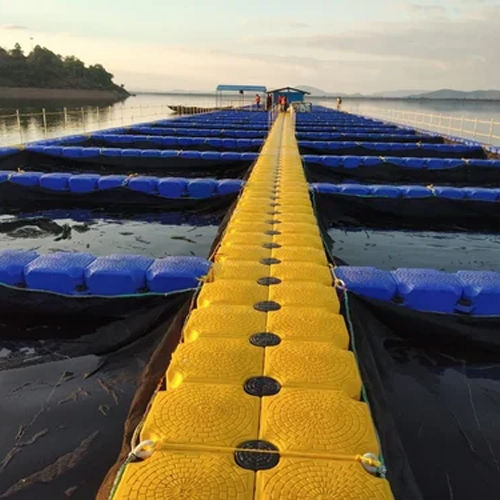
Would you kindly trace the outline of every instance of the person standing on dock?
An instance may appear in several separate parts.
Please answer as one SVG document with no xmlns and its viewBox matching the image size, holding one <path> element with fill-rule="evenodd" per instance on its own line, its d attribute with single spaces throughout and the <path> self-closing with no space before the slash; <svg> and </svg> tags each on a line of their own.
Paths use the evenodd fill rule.
<svg viewBox="0 0 500 500">
<path fill-rule="evenodd" d="M 259 110 L 260 110 L 260 108 L 261 98 L 259 94 L 256 94 L 255 99 L 256 109 Z"/>
<path fill-rule="evenodd" d="M 266 103 L 266 110 L 269 111 L 271 110 L 272 106 L 272 96 L 269 92 L 269 94 L 267 94 Z"/>
<path fill-rule="evenodd" d="M 341 96 L 338 96 L 337 99 L 337 110 L 340 111 L 341 109 L 342 104 L 342 100 Z"/>
</svg>

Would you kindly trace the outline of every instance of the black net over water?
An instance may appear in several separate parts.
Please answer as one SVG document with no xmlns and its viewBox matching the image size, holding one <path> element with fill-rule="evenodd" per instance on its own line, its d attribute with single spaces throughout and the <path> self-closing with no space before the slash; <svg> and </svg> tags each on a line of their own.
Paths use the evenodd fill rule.
<svg viewBox="0 0 500 500">
<path fill-rule="evenodd" d="M 183 320 L 193 292 L 185 292 L 166 295 L 143 294 L 117 297 L 67 296 L 0 285 L 0 412 L 3 416 L 0 444 L 0 497 L 18 500 L 31 500 L 35 498 L 69 498 L 84 500 L 94 497 L 107 471 L 117 459 L 131 403 L 138 389 L 149 383 L 151 392 L 164 375 L 170 354 L 179 339 L 180 326 L 170 329 L 172 322 Z M 205 199 L 164 200 L 123 189 L 113 201 L 123 200 L 122 206 L 111 209 L 92 208 L 100 205 L 91 195 L 99 195 L 104 200 L 102 192 L 73 197 L 81 208 L 71 208 L 70 193 L 43 193 L 37 202 L 47 210 L 35 210 L 40 189 L 19 200 L 15 209 L 15 197 L 3 209 L 0 218 L 0 244 L 1 248 L 34 249 L 43 254 L 59 251 L 74 251 L 102 255 L 121 253 L 154 257 L 195 255 L 207 258 L 218 235 L 219 227 L 235 199 L 237 193 Z M 162 354 L 152 366 L 151 359 L 159 350 Z"/>
<path fill-rule="evenodd" d="M 141 157 L 139 149 L 137 155 L 130 157 L 100 157 L 85 159 L 74 159 L 51 157 L 52 156 L 24 152 L 0 159 L 0 167 L 4 170 L 15 170 L 19 168 L 32 171 L 39 170 L 46 172 L 77 172 L 106 174 L 125 174 L 136 173 L 142 175 L 190 177 L 189 178 L 207 177 L 219 179 L 228 178 L 241 178 L 245 176 L 253 160 L 242 159 L 231 161 L 191 159 L 179 156 L 170 158 Z"/>
<path fill-rule="evenodd" d="M 456 500 L 484 499 L 496 500 L 500 489 L 500 420 L 497 415 L 500 402 L 500 321 L 499 317 L 483 318 L 418 312 L 389 303 L 365 299 L 349 294 L 347 310 L 352 325 L 351 334 L 366 391 L 381 443 L 392 489 L 396 498 L 403 500 L 451 499 Z"/>
<path fill-rule="evenodd" d="M 219 215 L 191 215 L 187 213 L 156 213 L 108 212 L 100 210 L 81 210 L 51 210 L 36 212 L 24 212 L 0 215 L 0 244 L 1 248 L 36 250 L 40 253 L 50 253 L 55 251 L 86 252 L 96 255 L 107 255 L 115 253 L 131 254 L 159 258 L 171 255 L 175 256 L 192 255 L 207 258 L 221 220 Z"/>
<path fill-rule="evenodd" d="M 31 500 L 35 498 L 74 498 L 83 500 L 93 498 L 107 470 L 115 460 L 122 441 L 123 426 L 142 373 L 154 349 L 164 338 L 169 325 L 179 308 L 189 300 L 191 294 L 187 292 L 163 296 L 120 298 L 72 298 L 40 292 L 26 291 L 0 287 L 1 320 L 0 325 L 0 411 L 3 416 L 0 443 L 0 497 L 19 500 Z"/>
<path fill-rule="evenodd" d="M 500 268 L 500 213 L 495 209 L 496 205 L 491 202 L 472 200 L 454 200 L 442 198 L 402 199 L 350 196 L 320 193 L 314 193 L 314 200 L 318 217 L 323 228 L 325 244 L 336 263 L 357 266 L 373 266 L 383 269 L 394 269 L 401 267 L 431 268 L 452 272 L 463 269 L 478 270 L 495 270 Z"/>
</svg>

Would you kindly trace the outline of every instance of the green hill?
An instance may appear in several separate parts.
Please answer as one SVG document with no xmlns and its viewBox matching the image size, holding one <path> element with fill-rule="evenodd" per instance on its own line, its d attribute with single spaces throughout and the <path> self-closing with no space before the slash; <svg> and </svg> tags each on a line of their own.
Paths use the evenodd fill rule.
<svg viewBox="0 0 500 500">
<path fill-rule="evenodd" d="M 110 90 L 128 95 L 127 91 L 122 86 L 116 85 L 113 81 L 113 75 L 107 71 L 101 64 L 86 66 L 84 62 L 73 56 L 62 57 L 46 48 L 36 45 L 29 54 L 25 55 L 20 45 L 16 44 L 10 51 L 0 47 L 0 87 L 6 87 L 67 89 Z"/>
</svg>

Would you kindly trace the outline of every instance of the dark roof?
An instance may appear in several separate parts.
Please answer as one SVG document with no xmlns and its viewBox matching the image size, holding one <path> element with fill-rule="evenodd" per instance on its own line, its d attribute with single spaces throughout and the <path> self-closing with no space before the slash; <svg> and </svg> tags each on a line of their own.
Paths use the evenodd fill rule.
<svg viewBox="0 0 500 500">
<path fill-rule="evenodd" d="M 255 85 L 230 85 L 220 84 L 216 86 L 216 91 L 243 91 L 262 92 L 266 92 L 266 88 L 265 86 Z"/>
<path fill-rule="evenodd" d="M 286 90 L 287 91 L 292 91 L 301 93 L 305 95 L 305 94 L 310 95 L 310 92 L 295 88 L 291 87 L 282 87 L 284 88 L 280 88 L 268 91 L 270 93 L 278 92 Z"/>
</svg>

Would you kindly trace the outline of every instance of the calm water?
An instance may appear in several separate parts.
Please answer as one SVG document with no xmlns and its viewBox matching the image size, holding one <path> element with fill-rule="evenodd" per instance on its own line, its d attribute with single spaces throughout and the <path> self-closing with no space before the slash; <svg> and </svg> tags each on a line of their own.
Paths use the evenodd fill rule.
<svg viewBox="0 0 500 500">
<path fill-rule="evenodd" d="M 135 216 L 125 214 L 113 215 L 95 211 L 77 210 L 55 210 L 13 215 L 0 215 L 0 249 L 15 249 L 36 250 L 42 253 L 62 251 L 87 252 L 96 255 L 106 255 L 114 253 L 132 254 L 158 258 L 172 255 L 176 256 L 193 255 L 208 258 L 211 245 L 217 232 L 219 221 L 212 217 L 191 216 L 179 214 L 154 214 Z"/>
<path fill-rule="evenodd" d="M 176 104 L 206 106 L 215 106 L 215 95 L 143 95 L 131 96 L 126 101 L 109 105 L 101 103 L 87 104 L 89 103 L 50 101 L 0 101 L 0 145 L 12 144 L 73 133 L 77 133 L 141 122 L 167 118 L 176 116 L 168 109 L 168 104 Z M 344 108 L 350 112 L 368 114 L 377 114 L 392 109 L 436 114 L 435 123 L 439 114 L 490 121 L 491 119 L 500 122 L 500 102 L 433 101 L 376 100 L 366 99 L 344 99 Z M 311 98 L 312 102 L 332 107 L 336 106 L 333 99 Z M 32 114 L 21 119 L 21 130 L 17 124 L 17 120 L 14 114 L 18 108 L 22 115 Z M 45 132 L 41 112 L 42 108 L 46 108 L 46 118 L 47 128 Z M 478 132 L 488 133 L 489 125 L 480 125 L 476 128 Z M 62 110 L 66 105 L 69 110 L 66 121 Z M 465 122 L 466 128 L 473 129 L 473 123 Z M 500 136 L 500 126 L 497 126 L 495 134 Z M 460 120 L 452 124 L 459 128 Z M 442 124 L 446 126 L 446 121 L 442 119 Z M 476 137 L 486 142 L 486 138 Z M 495 142 L 500 144 L 500 139 Z"/>
<path fill-rule="evenodd" d="M 431 268 L 452 272 L 463 269 L 474 270 L 500 270 L 500 234 L 460 233 L 444 233 L 427 231 L 423 232 L 362 229 L 330 229 L 328 233 L 334 241 L 331 253 L 349 265 L 358 266 L 373 266 L 388 270 L 404 267 Z"/>
</svg>

